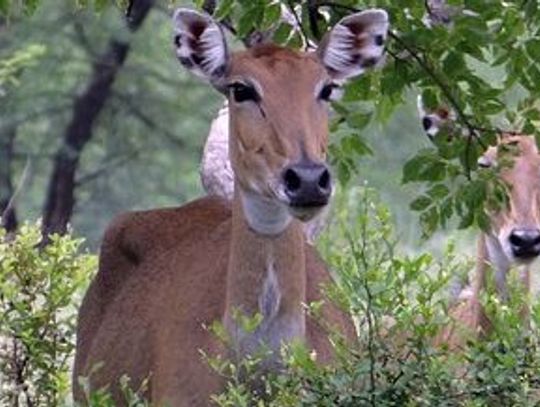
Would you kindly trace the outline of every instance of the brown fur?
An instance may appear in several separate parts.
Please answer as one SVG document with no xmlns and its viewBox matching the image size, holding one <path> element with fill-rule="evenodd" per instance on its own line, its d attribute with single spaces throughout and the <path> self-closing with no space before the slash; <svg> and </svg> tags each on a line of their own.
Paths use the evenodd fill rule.
<svg viewBox="0 0 540 407">
<path fill-rule="evenodd" d="M 183 207 L 131 213 L 121 216 L 109 228 L 104 240 L 99 272 L 85 297 L 80 313 L 74 377 L 88 375 L 94 364 L 105 362 L 92 379 L 93 389 L 109 384 L 117 400 L 121 398 L 115 385 L 122 374 L 129 374 L 135 388 L 145 377 L 150 377 L 150 389 L 147 395 L 154 402 L 166 402 L 175 406 L 207 406 L 210 394 L 220 390 L 222 383 L 201 358 L 199 348 L 211 354 L 223 352 L 218 342 L 202 327 L 222 318 L 227 296 L 227 260 L 229 256 L 231 232 L 231 210 L 223 199 L 209 197 L 195 201 Z M 306 303 L 321 298 L 319 286 L 330 281 L 328 272 L 312 247 L 303 243 L 307 270 Z M 330 344 L 314 322 L 308 319 L 306 334 L 307 343 L 316 350 L 319 360 L 328 362 L 331 358 Z M 348 318 L 331 305 L 326 305 L 323 318 L 342 328 L 349 337 L 354 337 L 354 330 Z M 256 282 L 242 281 L 249 292 L 255 292 Z M 79 388 L 75 385 L 76 399 L 83 400 Z M 251 253 L 248 247 L 243 247 L 246 252 Z M 200 255 L 202 246 L 204 255 Z"/>
<path fill-rule="evenodd" d="M 262 87 L 261 103 L 230 103 L 231 162 L 235 175 L 235 198 L 231 207 L 221 198 L 203 198 L 179 208 L 137 212 L 121 216 L 108 228 L 103 243 L 99 271 L 90 287 L 80 310 L 74 378 L 89 375 L 96 364 L 104 363 L 90 378 L 92 390 L 109 384 L 116 401 L 122 403 L 117 384 L 120 377 L 127 373 L 135 388 L 147 377 L 150 387 L 146 395 L 154 404 L 166 403 L 172 406 L 208 406 L 210 395 L 222 390 L 223 382 L 200 357 L 199 348 L 211 355 L 227 352 L 203 326 L 221 320 L 242 354 L 252 353 L 262 342 L 268 342 L 274 353 L 265 365 L 271 368 L 279 367 L 279 345 L 294 339 L 302 339 L 317 352 L 319 360 L 328 362 L 331 358 L 331 347 L 324 333 L 304 315 L 303 303 L 321 299 L 320 284 L 330 281 L 329 273 L 313 248 L 306 244 L 300 222 L 294 218 L 279 235 L 264 235 L 253 231 L 246 221 L 239 191 L 255 194 L 275 203 L 282 172 L 287 165 L 306 159 L 316 162 L 324 162 L 328 134 L 326 106 L 316 96 L 317 83 L 330 79 L 316 56 L 274 47 L 261 47 L 233 55 L 227 81 L 254 80 Z M 252 335 L 240 332 L 233 317 L 237 309 L 247 315 L 267 312 L 271 314 Z M 322 316 L 350 338 L 355 337 L 352 321 L 328 303 Z M 271 268 L 278 288 L 267 289 Z M 75 381 L 74 390 L 75 400 L 82 400 L 82 394 Z"/>
</svg>

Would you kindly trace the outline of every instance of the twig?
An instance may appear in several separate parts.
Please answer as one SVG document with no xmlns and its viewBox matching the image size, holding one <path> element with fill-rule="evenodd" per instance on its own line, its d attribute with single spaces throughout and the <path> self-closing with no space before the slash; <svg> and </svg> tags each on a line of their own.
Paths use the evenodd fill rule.
<svg viewBox="0 0 540 407">
<path fill-rule="evenodd" d="M 132 98 L 128 95 L 125 95 L 115 89 L 112 94 L 112 95 L 122 101 L 125 105 L 130 111 L 136 117 L 144 124 L 149 128 L 154 130 L 158 130 L 158 132 L 166 136 L 166 138 L 177 145 L 181 147 L 185 147 L 185 143 L 184 140 L 180 139 L 173 133 L 159 125 L 150 117 L 141 110 L 132 102 Z"/>
<path fill-rule="evenodd" d="M 308 0 L 307 3 L 308 16 L 310 25 L 311 31 L 313 35 L 317 40 L 321 40 L 321 34 L 318 25 L 318 20 L 320 16 L 318 11 L 318 7 L 317 0 Z"/>
<path fill-rule="evenodd" d="M 370 404 L 375 407 L 375 397 L 376 379 L 375 374 L 376 358 L 374 352 L 374 337 L 375 337 L 373 316 L 373 298 L 367 278 L 365 276 L 362 280 L 362 284 L 367 296 L 366 313 L 366 318 L 368 326 L 368 342 L 367 347 L 370 364 L 369 369 L 370 392 L 369 396 Z M 357 268 L 363 268 L 364 276 L 369 267 L 366 258 L 367 224 L 364 221 L 361 228 L 361 248 L 359 249 L 355 240 L 346 227 L 344 227 L 346 238 L 353 252 L 353 255 Z M 366 220 L 367 218 L 368 206 L 364 204 L 364 211 L 363 215 Z M 359 259 L 362 261 L 360 265 Z"/>
<path fill-rule="evenodd" d="M 310 44 L 309 37 L 306 32 L 304 28 L 300 18 L 297 13 L 294 7 L 294 4 L 292 0 L 286 0 L 287 5 L 291 12 L 295 20 L 299 30 L 304 40 L 306 50 L 310 48 Z"/>
<path fill-rule="evenodd" d="M 485 147 L 482 143 L 474 125 L 470 122 L 467 116 L 464 112 L 461 106 L 454 96 L 451 90 L 441 78 L 437 74 L 425 58 L 424 58 L 418 53 L 393 31 L 389 31 L 389 36 L 407 51 L 411 56 L 440 89 L 446 99 L 455 111 L 460 122 L 466 127 L 468 134 L 465 155 L 465 166 L 466 176 L 469 181 L 471 179 L 469 161 L 470 150 L 473 137 L 476 140 L 485 148 Z"/>
<path fill-rule="evenodd" d="M 123 165 L 131 160 L 139 154 L 138 150 L 112 161 L 105 164 L 98 168 L 94 171 L 83 175 L 75 182 L 76 186 L 78 187 L 84 184 L 92 181 L 111 170 L 119 167 Z"/>
<path fill-rule="evenodd" d="M 3 218 L 8 212 L 12 210 L 15 203 L 15 201 L 23 187 L 26 183 L 31 165 L 31 161 L 28 157 L 24 169 L 17 186 L 14 191 L 2 213 L 0 218 Z"/>
<path fill-rule="evenodd" d="M 203 2 L 202 9 L 205 11 L 209 14 L 211 15 L 215 12 L 216 6 L 216 0 L 206 0 Z"/>
</svg>

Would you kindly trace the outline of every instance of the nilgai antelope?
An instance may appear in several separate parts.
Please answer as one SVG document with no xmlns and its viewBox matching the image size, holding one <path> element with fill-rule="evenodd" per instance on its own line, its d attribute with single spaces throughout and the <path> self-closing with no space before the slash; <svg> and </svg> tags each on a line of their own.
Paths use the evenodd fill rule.
<svg viewBox="0 0 540 407">
<path fill-rule="evenodd" d="M 121 375 L 127 375 L 135 388 L 145 378 L 149 379 L 148 399 L 157 405 L 184 406 L 208 406 L 210 395 L 223 389 L 222 379 L 200 358 L 200 349 L 209 354 L 224 354 L 228 351 L 203 326 L 222 320 L 236 352 L 245 355 L 258 350 L 262 344 L 273 352 L 264 362 L 265 369 L 280 369 L 279 347 L 296 339 L 305 342 L 323 363 L 332 360 L 331 344 L 315 322 L 306 317 L 302 305 L 321 298 L 320 285 L 330 281 L 329 273 L 313 247 L 306 244 L 300 223 L 317 215 L 327 204 L 332 194 L 332 180 L 325 160 L 328 134 L 328 103 L 337 87 L 346 79 L 360 74 L 381 60 L 388 27 L 386 11 L 374 9 L 345 17 L 328 33 L 316 52 L 304 53 L 272 45 L 257 46 L 245 51 L 230 52 L 220 26 L 210 16 L 180 8 L 174 15 L 174 43 L 179 62 L 189 70 L 207 79 L 213 86 L 227 95 L 230 109 L 230 157 L 235 183 L 233 204 L 219 197 L 206 197 L 177 208 L 130 213 L 119 217 L 108 228 L 102 245 L 99 270 L 86 295 L 80 310 L 74 376 L 74 396 L 77 401 L 84 399 L 76 378 L 90 375 L 90 388 L 95 389 L 108 385 L 117 401 L 121 400 L 117 383 Z M 322 316 L 351 339 L 355 334 L 351 320 L 337 309 L 327 304 Z M 263 319 L 254 332 L 244 332 L 234 316 L 239 312 L 249 316 L 259 314 Z"/>
<path fill-rule="evenodd" d="M 493 167 L 501 164 L 499 177 L 508 185 L 508 207 L 489 213 L 490 222 L 489 229 L 480 234 L 477 245 L 477 257 L 474 277 L 470 287 L 465 287 L 459 295 L 457 302 L 451 310 L 451 316 L 455 323 L 441 333 L 436 341 L 448 343 L 452 347 L 459 347 L 469 335 L 482 336 L 489 334 L 491 325 L 480 303 L 480 297 L 486 290 L 486 282 L 488 270 L 493 270 L 497 296 L 503 301 L 508 299 L 507 277 L 512 266 L 520 268 L 520 277 L 524 294 L 528 296 L 530 292 L 530 264 L 540 255 L 540 155 L 534 138 L 529 136 L 504 134 L 500 138 L 497 145 L 489 147 L 478 160 L 479 167 Z M 448 120 L 449 115 L 433 112 L 428 114 L 420 108 L 424 128 L 432 137 L 436 136 L 439 126 Z M 528 308 L 526 305 L 522 315 L 526 324 L 528 316 Z M 501 160 L 509 160 L 508 165 L 502 165 Z M 501 153 L 503 149 L 512 150 Z"/>
</svg>

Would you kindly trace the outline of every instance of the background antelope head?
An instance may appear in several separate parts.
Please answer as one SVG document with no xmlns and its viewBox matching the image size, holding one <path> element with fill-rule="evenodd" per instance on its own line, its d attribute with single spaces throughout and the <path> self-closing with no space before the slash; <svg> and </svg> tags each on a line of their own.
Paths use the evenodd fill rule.
<svg viewBox="0 0 540 407">
<path fill-rule="evenodd" d="M 540 156 L 534 138 L 524 135 L 504 134 L 499 137 L 497 145 L 488 147 L 484 153 L 478 160 L 478 166 L 482 168 L 496 168 L 499 176 L 508 188 L 508 204 L 496 209 L 486 208 L 490 220 L 488 229 L 479 238 L 477 270 L 473 295 L 475 299 L 485 286 L 485 267 L 488 262 L 495 270 L 495 280 L 499 296 L 503 299 L 507 298 L 507 273 L 512 265 L 522 266 L 521 279 L 527 292 L 530 288 L 529 264 L 540 255 Z M 433 139 L 441 129 L 447 127 L 452 133 L 454 116 L 453 112 L 447 109 L 439 109 L 429 112 L 424 109 L 421 98 L 418 98 L 418 108 L 423 127 L 429 137 Z"/>
<path fill-rule="evenodd" d="M 488 240 L 488 250 L 495 256 L 494 252 L 500 248 L 505 258 L 500 260 L 515 263 L 526 264 L 535 259 L 540 253 L 540 158 L 534 138 L 526 136 L 507 135 L 502 137 L 497 146 L 490 146 L 477 162 L 480 167 L 500 166 L 500 176 L 509 187 L 509 201 L 507 209 L 503 209 L 490 214 L 491 224 L 489 235 L 493 241 Z"/>
<path fill-rule="evenodd" d="M 208 16 L 188 10 L 178 10 L 175 15 L 175 42 L 177 55 L 181 63 L 193 72 L 207 79 L 228 97 L 230 113 L 229 126 L 229 155 L 235 181 L 235 192 L 243 203 L 244 213 L 251 228 L 261 233 L 270 235 L 281 233 L 293 217 L 305 221 L 313 218 L 328 203 L 333 187 L 329 168 L 325 162 L 328 137 L 328 102 L 335 98 L 343 81 L 359 74 L 378 63 L 382 56 L 388 27 L 388 16 L 383 10 L 370 10 L 349 16 L 343 19 L 329 32 L 315 53 L 304 53 L 288 50 L 271 45 L 260 45 L 245 51 L 231 54 L 220 26 Z"/>
</svg>

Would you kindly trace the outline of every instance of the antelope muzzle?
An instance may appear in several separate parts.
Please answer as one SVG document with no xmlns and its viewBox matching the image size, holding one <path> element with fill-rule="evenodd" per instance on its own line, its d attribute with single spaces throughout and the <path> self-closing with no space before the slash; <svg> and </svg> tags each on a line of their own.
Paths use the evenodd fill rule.
<svg viewBox="0 0 540 407">
<path fill-rule="evenodd" d="M 332 194 L 332 178 L 329 170 L 326 164 L 309 161 L 303 161 L 289 166 L 283 171 L 282 180 L 284 187 L 284 191 L 289 201 L 289 205 L 294 215 L 302 219 L 312 217 L 322 208 L 327 205 Z"/>
</svg>

